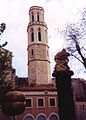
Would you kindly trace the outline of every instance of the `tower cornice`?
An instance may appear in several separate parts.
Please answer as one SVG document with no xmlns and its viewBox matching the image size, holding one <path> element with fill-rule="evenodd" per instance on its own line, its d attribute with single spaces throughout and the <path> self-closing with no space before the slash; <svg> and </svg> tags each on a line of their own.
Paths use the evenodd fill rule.
<svg viewBox="0 0 86 120">
<path fill-rule="evenodd" d="M 29 27 L 33 26 L 34 25 L 44 26 L 47 30 L 48 29 L 47 24 L 45 22 L 41 22 L 33 21 L 35 22 L 31 22 L 28 24 L 27 31 L 28 32 Z"/>
<path fill-rule="evenodd" d="M 31 8 L 30 6 L 29 14 L 30 12 L 31 11 L 35 9 L 36 10 L 40 10 L 44 12 L 44 9 L 42 7 L 38 6 L 32 6 Z"/>
<path fill-rule="evenodd" d="M 33 43 L 29 45 L 28 46 L 27 51 L 30 46 L 38 45 L 42 45 L 43 47 L 43 45 L 48 47 L 49 48 L 48 44 L 40 43 Z"/>
<path fill-rule="evenodd" d="M 51 63 L 50 61 L 45 59 L 46 60 L 38 59 L 31 59 L 33 60 L 29 60 L 28 63 L 28 64 L 33 61 L 43 61 Z"/>
</svg>

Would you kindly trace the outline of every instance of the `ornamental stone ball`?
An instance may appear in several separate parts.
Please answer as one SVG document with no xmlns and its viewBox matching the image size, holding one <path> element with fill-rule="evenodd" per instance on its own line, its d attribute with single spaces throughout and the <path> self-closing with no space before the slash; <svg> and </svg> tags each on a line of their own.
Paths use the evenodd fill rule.
<svg viewBox="0 0 86 120">
<path fill-rule="evenodd" d="M 8 92 L 5 96 L 3 100 L 2 111 L 4 114 L 9 115 L 15 116 L 16 115 L 23 113 L 25 109 L 25 102 L 24 104 L 25 99 L 24 95 L 18 91 L 12 91 Z"/>
</svg>

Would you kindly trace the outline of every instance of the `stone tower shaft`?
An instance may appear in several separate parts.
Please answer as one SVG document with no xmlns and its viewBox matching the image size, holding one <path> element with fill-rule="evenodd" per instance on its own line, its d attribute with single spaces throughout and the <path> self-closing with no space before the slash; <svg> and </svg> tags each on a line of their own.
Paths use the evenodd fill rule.
<svg viewBox="0 0 86 120">
<path fill-rule="evenodd" d="M 27 28 L 28 38 L 28 50 L 27 48 L 28 52 L 28 74 L 29 84 L 48 84 L 51 78 L 50 79 L 50 75 L 51 77 L 50 68 L 49 51 L 47 29 L 48 29 L 47 26 L 44 21 L 44 9 L 42 7 L 36 6 L 34 6 L 30 8 L 29 13 L 29 23 Z"/>
</svg>

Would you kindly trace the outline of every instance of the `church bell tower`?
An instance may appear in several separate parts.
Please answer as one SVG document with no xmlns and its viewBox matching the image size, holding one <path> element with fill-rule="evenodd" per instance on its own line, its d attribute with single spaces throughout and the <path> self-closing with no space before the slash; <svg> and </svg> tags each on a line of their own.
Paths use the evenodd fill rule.
<svg viewBox="0 0 86 120">
<path fill-rule="evenodd" d="M 27 28 L 28 38 L 28 50 L 27 48 L 28 52 L 28 75 L 29 85 L 32 84 L 36 84 L 38 85 L 42 84 L 46 84 L 50 83 L 51 79 L 51 74 L 50 65 L 49 54 L 48 37 L 47 28 L 48 30 L 47 26 L 44 21 L 44 9 L 42 7 L 36 6 L 32 6 L 29 11 L 29 23 Z"/>
</svg>

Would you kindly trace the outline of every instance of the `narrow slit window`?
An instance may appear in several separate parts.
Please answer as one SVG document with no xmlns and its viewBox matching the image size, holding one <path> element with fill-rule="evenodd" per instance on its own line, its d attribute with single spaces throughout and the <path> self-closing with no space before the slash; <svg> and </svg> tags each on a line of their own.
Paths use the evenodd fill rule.
<svg viewBox="0 0 86 120">
<path fill-rule="evenodd" d="M 41 29 L 39 27 L 38 32 L 38 41 L 41 41 Z"/>
<path fill-rule="evenodd" d="M 47 30 L 45 30 L 45 37 L 47 43 Z"/>
<path fill-rule="evenodd" d="M 34 54 L 34 52 L 32 48 L 32 57 Z"/>
<path fill-rule="evenodd" d="M 34 40 L 34 33 L 33 32 L 31 33 L 32 43 Z"/>
<path fill-rule="evenodd" d="M 37 21 L 39 21 L 39 11 L 37 14 Z"/>
<path fill-rule="evenodd" d="M 32 27 L 31 29 L 31 40 L 33 43 L 34 39 L 34 31 Z"/>
<path fill-rule="evenodd" d="M 32 11 L 32 21 L 34 21 L 34 15 Z"/>
</svg>

